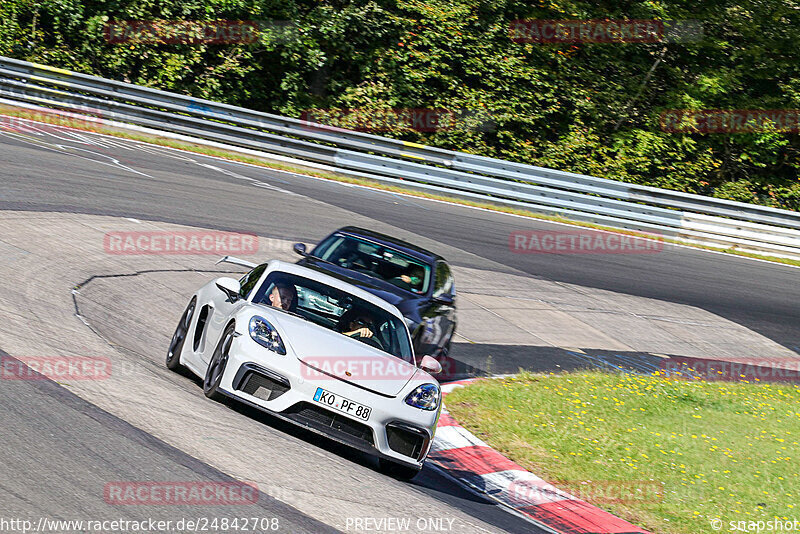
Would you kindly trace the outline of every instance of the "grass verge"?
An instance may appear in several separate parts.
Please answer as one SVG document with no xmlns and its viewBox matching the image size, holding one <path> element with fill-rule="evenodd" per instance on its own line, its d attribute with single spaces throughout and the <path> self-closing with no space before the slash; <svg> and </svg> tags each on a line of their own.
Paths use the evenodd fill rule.
<svg viewBox="0 0 800 534">
<path fill-rule="evenodd" d="M 653 532 L 676 534 L 714 532 L 711 521 L 720 520 L 723 531 L 735 530 L 730 522 L 800 519 L 800 386 L 760 383 L 691 381 L 667 378 L 662 375 L 644 376 L 587 371 L 546 376 L 524 373 L 505 379 L 488 379 L 455 390 L 445 398 L 448 409 L 463 426 L 530 471 L 589 502 Z"/>
<path fill-rule="evenodd" d="M 0 115 L 40 121 L 46 123 L 128 139 L 254 165 L 281 171 L 291 172 L 398 193 L 434 200 L 438 200 L 541 220 L 647 238 L 654 238 L 652 234 L 616 228 L 580 221 L 576 221 L 563 217 L 543 214 L 521 209 L 484 202 L 476 202 L 443 194 L 436 194 L 385 184 L 371 180 L 315 170 L 305 167 L 286 164 L 237 152 L 219 149 L 202 144 L 186 142 L 164 137 L 135 133 L 129 130 L 92 123 L 88 121 L 71 119 L 56 113 L 44 113 L 0 104 Z M 800 260 L 775 257 L 732 248 L 724 248 L 701 245 L 662 237 L 660 241 L 706 250 L 725 253 L 800 267 Z"/>
</svg>

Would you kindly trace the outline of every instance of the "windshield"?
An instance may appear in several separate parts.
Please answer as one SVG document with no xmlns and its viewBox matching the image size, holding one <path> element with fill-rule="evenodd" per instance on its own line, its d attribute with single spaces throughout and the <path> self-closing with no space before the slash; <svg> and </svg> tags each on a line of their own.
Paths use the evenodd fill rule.
<svg viewBox="0 0 800 534">
<path fill-rule="evenodd" d="M 431 270 L 429 266 L 420 261 L 392 248 L 354 237 L 340 234 L 335 234 L 319 244 L 313 252 L 314 256 L 344 268 L 386 281 L 400 288 L 416 294 L 427 294 L 431 277 Z"/>
<path fill-rule="evenodd" d="M 352 338 L 409 362 L 413 363 L 414 359 L 407 331 L 402 320 L 381 308 L 365 300 L 323 283 L 300 276 L 280 271 L 276 271 L 269 274 L 258 290 L 253 299 L 254 303 L 269 305 L 300 316 L 309 321 Z"/>
</svg>

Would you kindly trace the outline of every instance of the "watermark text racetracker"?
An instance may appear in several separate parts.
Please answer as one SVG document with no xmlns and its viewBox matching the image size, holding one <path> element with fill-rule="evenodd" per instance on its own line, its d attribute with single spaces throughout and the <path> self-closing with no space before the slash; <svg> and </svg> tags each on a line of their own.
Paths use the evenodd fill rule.
<svg viewBox="0 0 800 534">
<path fill-rule="evenodd" d="M 800 382 L 800 363 L 791 360 L 759 359 L 753 358 L 746 361 L 729 361 L 715 360 L 684 356 L 672 356 L 660 362 L 661 371 L 665 376 L 678 378 L 697 379 L 709 381 L 786 382 L 796 383 Z"/>
<path fill-rule="evenodd" d="M 402 360 L 388 359 L 378 356 L 356 355 L 352 356 L 311 356 L 304 358 L 305 365 L 300 372 L 305 380 L 337 380 L 344 375 L 353 380 L 409 380 L 415 371 L 415 367 L 405 364 Z"/>
<path fill-rule="evenodd" d="M 794 133 L 800 132 L 800 109 L 734 109 L 730 110 L 712 109 L 704 110 L 666 110 L 660 113 L 660 125 L 662 130 L 667 133 L 728 134 L 743 134 L 765 132 Z"/>
<path fill-rule="evenodd" d="M 458 129 L 469 129 L 481 131 L 492 131 L 496 126 L 492 115 L 484 109 L 405 108 L 377 109 L 357 108 L 347 109 L 310 109 L 302 111 L 301 118 L 304 128 L 312 131 L 333 132 L 344 130 L 352 130 L 366 132 L 390 132 L 406 130 L 421 132 L 434 132 Z"/>
<path fill-rule="evenodd" d="M 569 230 L 567 231 L 514 231 L 509 236 L 509 247 L 511 252 L 519 254 L 534 254 L 538 253 L 561 254 L 635 254 L 658 253 L 662 251 L 664 244 L 660 236 L 640 237 L 610 232 L 596 231 Z"/>
<path fill-rule="evenodd" d="M 188 481 L 119 481 L 107 483 L 104 488 L 104 499 L 108 504 L 117 505 L 198 505 L 202 506 L 223 505 L 227 506 L 256 504 L 259 498 L 259 491 L 256 484 L 234 481 L 230 482 Z"/>
<path fill-rule="evenodd" d="M 20 356 L 16 357 L 0 356 L 0 380 L 52 380 L 60 382 L 78 380 L 105 380 L 111 376 L 112 368 L 112 361 L 106 357 L 68 356 Z"/>
<path fill-rule="evenodd" d="M 38 134 L 60 131 L 51 125 L 68 125 L 79 129 L 90 130 L 97 127 L 103 118 L 103 112 L 97 109 L 84 106 L 64 108 L 57 112 L 52 112 L 44 110 L 30 110 L 25 118 L 4 115 L 0 115 L 0 131 L 18 132 L 28 134 Z"/>
<path fill-rule="evenodd" d="M 415 368 L 406 364 L 402 359 L 388 359 L 378 356 L 355 355 L 351 356 L 315 356 L 311 355 L 303 358 L 305 365 L 301 369 L 301 376 L 307 380 L 338 380 L 342 377 L 346 376 L 348 380 L 385 380 L 394 381 L 398 380 L 407 381 L 414 375 Z M 444 355 L 440 355 L 436 358 L 443 370 L 435 375 L 439 382 L 455 379 L 467 372 L 467 366 L 454 359 Z"/>
<path fill-rule="evenodd" d="M 120 358 L 113 359 L 104 355 L 87 356 L 63 355 L 16 355 L 0 355 L 0 380 L 11 381 L 24 381 L 52 380 L 61 383 L 65 382 L 106 380 L 115 377 L 121 377 L 139 375 L 143 372 L 144 366 L 141 362 Z"/>
<path fill-rule="evenodd" d="M 514 502 L 522 505 L 533 502 L 540 502 L 558 496 L 563 496 L 567 493 L 582 500 L 599 504 L 645 502 L 662 501 L 664 492 L 664 486 L 661 482 L 650 480 L 560 480 L 550 483 L 543 481 L 520 480 L 512 483 L 507 490 L 510 498 Z"/>
<path fill-rule="evenodd" d="M 67 534 L 75 533 L 86 534 L 137 533 L 218 532 L 272 532 L 280 530 L 280 519 L 276 517 L 213 517 L 200 516 L 196 517 L 166 520 L 151 518 L 136 520 L 118 518 L 112 519 L 73 519 L 67 520 L 42 517 L 31 519 L 0 517 L 0 532 L 27 534 L 33 532 Z"/>
<path fill-rule="evenodd" d="M 527 19 L 523 20 L 514 20 L 509 23 L 509 38 L 516 43 L 559 44 L 642 43 L 681 42 L 685 43 L 701 41 L 703 36 L 702 22 L 698 20 L 665 20 L 655 19 L 643 20 L 639 19 L 573 20 Z"/>
<path fill-rule="evenodd" d="M 209 21 L 187 20 L 121 20 L 105 23 L 103 31 L 106 40 L 109 44 L 122 45 L 246 45 L 255 44 L 263 41 L 275 44 L 298 40 L 302 35 L 301 31 L 294 22 L 281 20 L 217 20 Z"/>
<path fill-rule="evenodd" d="M 105 233 L 103 243 L 104 249 L 108 254 L 125 255 L 187 255 L 200 254 L 218 255 L 233 254 L 248 255 L 258 253 L 259 245 L 259 239 L 255 234 L 212 231 L 113 231 Z"/>
</svg>

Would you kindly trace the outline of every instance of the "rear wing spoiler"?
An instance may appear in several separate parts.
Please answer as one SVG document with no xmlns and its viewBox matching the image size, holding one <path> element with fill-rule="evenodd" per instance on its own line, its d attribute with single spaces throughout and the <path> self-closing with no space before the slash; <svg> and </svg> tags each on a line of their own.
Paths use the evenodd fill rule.
<svg viewBox="0 0 800 534">
<path fill-rule="evenodd" d="M 258 264 L 232 256 L 227 255 L 222 258 L 216 262 L 217 265 L 221 263 L 228 263 L 241 266 L 250 269 L 255 268 Z"/>
</svg>

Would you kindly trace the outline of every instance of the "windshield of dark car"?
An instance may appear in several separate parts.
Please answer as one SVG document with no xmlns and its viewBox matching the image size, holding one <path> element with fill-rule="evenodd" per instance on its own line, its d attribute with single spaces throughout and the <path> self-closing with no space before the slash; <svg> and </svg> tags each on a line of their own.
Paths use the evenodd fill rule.
<svg viewBox="0 0 800 534">
<path fill-rule="evenodd" d="M 334 234 L 319 244 L 313 252 L 314 256 L 344 268 L 386 281 L 402 289 L 418 294 L 427 294 L 431 279 L 431 270 L 430 266 L 393 248 L 363 239 L 341 234 Z"/>
<path fill-rule="evenodd" d="M 311 279 L 286 272 L 276 271 L 270 273 L 260 286 L 253 298 L 252 302 L 275 307 L 274 291 L 283 297 L 281 310 L 298 315 L 313 323 L 357 340 L 409 362 L 414 361 L 410 340 L 403 320 L 381 308 L 363 299 L 341 290 Z"/>
</svg>

